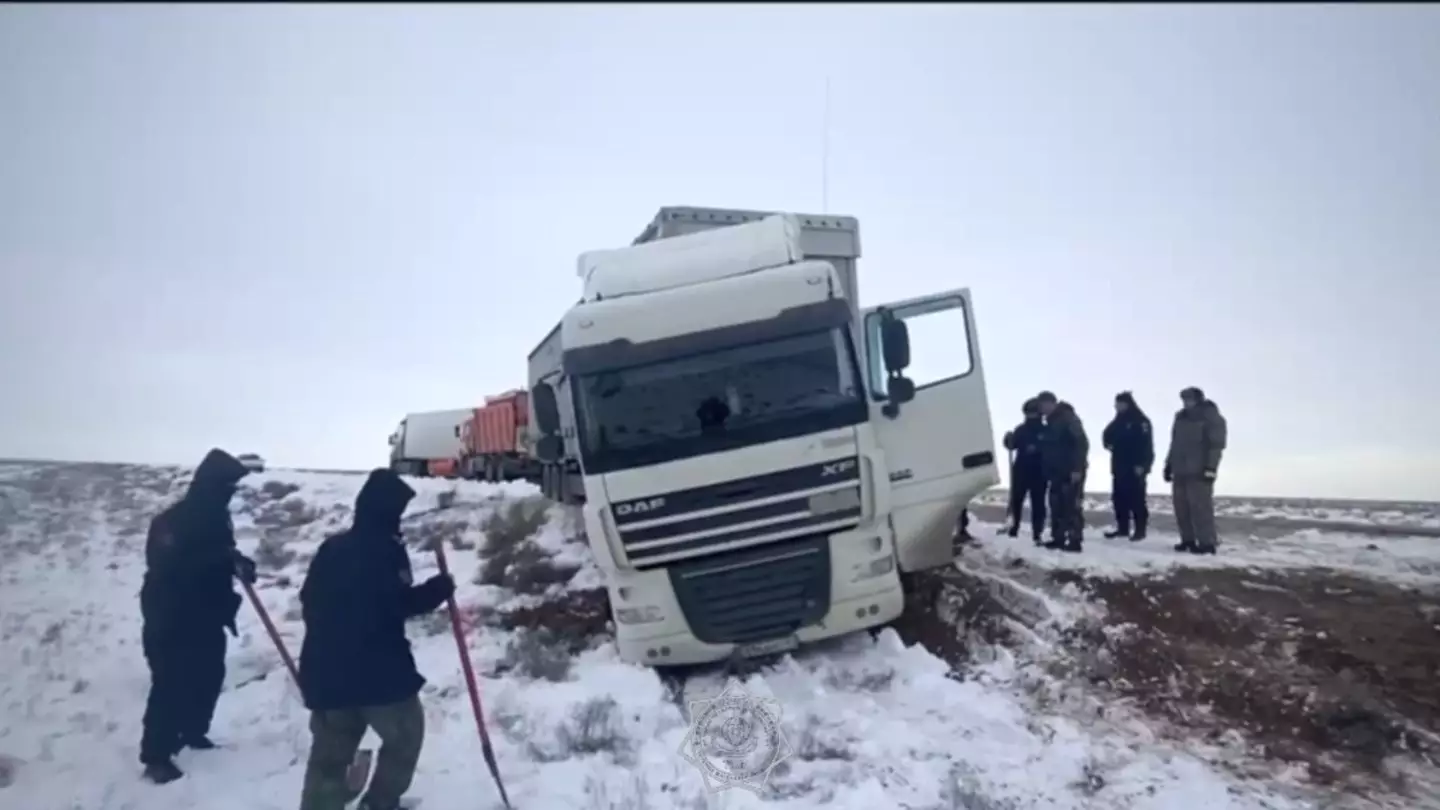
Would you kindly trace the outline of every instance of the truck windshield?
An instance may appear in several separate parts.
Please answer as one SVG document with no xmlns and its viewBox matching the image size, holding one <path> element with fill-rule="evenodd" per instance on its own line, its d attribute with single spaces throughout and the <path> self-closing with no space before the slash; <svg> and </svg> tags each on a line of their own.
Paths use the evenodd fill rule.
<svg viewBox="0 0 1440 810">
<path fill-rule="evenodd" d="M 850 339 L 844 330 L 830 330 L 578 377 L 574 388 L 576 411 L 585 471 L 592 474 L 669 461 L 833 429 L 866 421 L 867 408 Z"/>
</svg>

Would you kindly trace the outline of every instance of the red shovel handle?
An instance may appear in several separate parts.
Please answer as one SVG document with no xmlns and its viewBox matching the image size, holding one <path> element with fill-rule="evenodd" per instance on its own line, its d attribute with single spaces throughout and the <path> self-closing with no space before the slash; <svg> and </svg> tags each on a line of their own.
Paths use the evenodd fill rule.
<svg viewBox="0 0 1440 810">
<path fill-rule="evenodd" d="M 506 791 L 500 777 L 492 745 L 483 718 L 483 712 L 477 682 L 468 652 L 458 607 L 453 594 L 447 600 L 447 607 L 463 673 L 465 679 L 476 724 L 482 747 L 482 753 L 506 808 L 511 808 Z M 435 548 L 440 573 L 450 575 L 442 541 L 436 543 Z"/>
<path fill-rule="evenodd" d="M 250 582 L 241 580 L 242 585 L 250 601 L 272 641 L 276 647 L 289 672 L 297 687 L 299 687 L 299 680 L 298 669 L 269 615 Z"/>
</svg>

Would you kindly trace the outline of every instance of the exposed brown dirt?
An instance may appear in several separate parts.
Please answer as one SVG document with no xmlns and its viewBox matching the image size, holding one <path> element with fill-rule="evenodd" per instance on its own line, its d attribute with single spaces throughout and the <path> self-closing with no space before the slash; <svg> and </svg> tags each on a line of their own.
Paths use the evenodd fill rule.
<svg viewBox="0 0 1440 810">
<path fill-rule="evenodd" d="M 944 568 L 936 570 L 902 574 L 905 596 L 905 607 L 903 615 L 890 624 L 907 645 L 919 644 L 958 671 L 971 659 L 972 649 L 977 641 L 987 644 L 1013 643 L 1005 618 L 1013 618 L 985 584 L 959 570 Z"/>
<path fill-rule="evenodd" d="M 571 654 L 577 654 L 590 646 L 596 638 L 609 635 L 610 608 L 604 589 L 572 590 L 533 606 L 526 606 L 507 611 L 475 616 L 481 622 L 510 631 L 522 629 L 544 633 L 547 638 L 564 647 Z"/>
<path fill-rule="evenodd" d="M 1058 583 L 1074 583 L 1108 609 L 1105 623 L 1067 639 L 1073 650 L 1088 652 L 1090 675 L 1151 713 L 1215 737 L 1233 729 L 1241 731 L 1270 758 L 1308 765 L 1313 780 L 1325 784 L 1383 775 L 1381 764 L 1390 755 L 1408 751 L 1430 760 L 1435 752 L 1430 736 L 1440 728 L 1440 594 L 1323 570 L 1263 572 L 1235 569 L 1189 569 L 1154 578 L 1111 580 L 1062 571 L 1050 575 Z"/>
</svg>

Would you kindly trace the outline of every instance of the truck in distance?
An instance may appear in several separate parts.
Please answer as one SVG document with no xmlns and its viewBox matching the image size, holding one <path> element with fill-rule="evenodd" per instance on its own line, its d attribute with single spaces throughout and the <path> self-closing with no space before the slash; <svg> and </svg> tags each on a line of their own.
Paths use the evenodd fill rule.
<svg viewBox="0 0 1440 810">
<path fill-rule="evenodd" d="M 850 217 L 782 214 L 718 209 L 664 208 L 631 247 L 582 254 L 578 263 L 583 295 L 530 356 L 532 449 L 547 496 L 582 506 L 587 539 L 606 578 L 622 659 L 654 665 L 680 665 L 785 651 L 804 643 L 890 622 L 904 605 L 900 574 L 952 563 L 955 522 L 971 498 L 998 482 L 989 411 L 970 293 L 960 288 L 861 310 L 857 293 L 858 222 Z M 911 365 L 911 327 L 949 321 L 950 327 L 917 346 L 926 365 Z"/>
<path fill-rule="evenodd" d="M 539 465 L 528 452 L 529 408 L 529 391 L 518 389 L 487 397 L 483 406 L 473 409 L 469 418 L 461 426 L 461 450 L 458 473 L 459 477 L 490 482 L 521 480 L 537 481 Z"/>
<path fill-rule="evenodd" d="M 447 477 L 455 475 L 462 449 L 462 426 L 473 414 L 472 408 L 413 413 L 406 415 L 389 438 L 390 452 L 390 468 L 401 475 Z"/>
</svg>

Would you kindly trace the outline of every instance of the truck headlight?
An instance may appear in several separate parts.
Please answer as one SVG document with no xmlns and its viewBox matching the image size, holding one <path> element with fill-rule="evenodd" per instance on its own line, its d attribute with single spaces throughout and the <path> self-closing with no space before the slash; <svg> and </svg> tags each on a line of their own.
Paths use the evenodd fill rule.
<svg viewBox="0 0 1440 810">
<path fill-rule="evenodd" d="M 859 569 L 852 578 L 852 582 L 859 582 L 887 575 L 893 570 L 896 561 L 892 555 L 887 556 L 874 560 L 867 564 L 859 567 Z"/>
<path fill-rule="evenodd" d="M 664 620 L 664 614 L 658 606 L 643 606 L 639 607 L 616 608 L 614 612 L 615 617 L 618 622 L 624 624 L 642 624 L 658 622 Z"/>
</svg>

